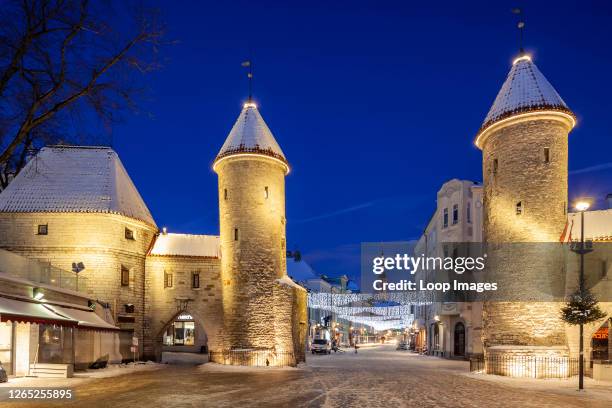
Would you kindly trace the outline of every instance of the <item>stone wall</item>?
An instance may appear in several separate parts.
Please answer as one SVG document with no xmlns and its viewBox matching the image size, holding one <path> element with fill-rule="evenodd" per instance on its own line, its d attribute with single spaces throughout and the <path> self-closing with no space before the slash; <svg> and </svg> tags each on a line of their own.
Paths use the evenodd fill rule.
<svg viewBox="0 0 612 408">
<path fill-rule="evenodd" d="M 97 213 L 0 213 L 0 247 L 27 257 L 40 260 L 70 272 L 73 262 L 83 262 L 86 269 L 79 274 L 80 283 L 86 282 L 87 288 L 86 294 L 93 299 L 109 303 L 115 322 L 124 330 L 133 331 L 133 335 L 139 338 L 142 346 L 143 334 L 144 310 L 145 256 L 157 231 L 155 227 L 121 215 Z M 121 266 L 129 268 L 129 285 L 121 286 Z M 48 235 L 37 235 L 38 224 L 48 224 Z M 134 240 L 125 239 L 125 227 L 134 231 Z M 126 313 L 125 304 L 134 304 L 134 313 Z"/>
<path fill-rule="evenodd" d="M 145 338 L 145 356 L 159 360 L 163 349 L 162 342 L 163 331 L 173 320 L 176 315 L 183 310 L 192 315 L 196 324 L 195 345 L 190 347 L 173 347 L 182 351 L 200 352 L 203 346 L 213 350 L 221 348 L 221 332 L 223 328 L 223 315 L 221 281 L 220 259 L 216 258 L 176 256 L 149 256 L 146 260 L 146 318 L 148 322 Z M 195 271 L 200 274 L 200 288 L 192 288 L 192 275 Z M 172 274 L 173 286 L 168 288 L 164 287 L 164 273 Z"/>
<path fill-rule="evenodd" d="M 517 120 L 493 131 L 483 146 L 484 214 L 484 238 L 488 246 L 487 269 L 495 273 L 500 287 L 523 292 L 529 289 L 532 282 L 537 282 L 540 287 L 555 286 L 554 281 L 563 269 L 563 258 L 550 251 L 546 244 L 537 247 L 531 243 L 554 243 L 559 241 L 567 220 L 567 176 L 568 147 L 567 136 L 570 128 L 562 121 L 536 117 L 532 120 Z M 529 302 L 485 302 L 483 313 L 483 339 L 485 347 L 500 345 L 523 345 L 566 346 L 564 326 L 558 315 L 562 303 L 543 301 Z M 524 247 L 511 249 L 505 243 L 530 243 L 530 250 L 526 251 Z M 549 149 L 549 162 L 545 160 L 545 148 Z M 545 295 L 538 300 L 547 300 Z"/>
<path fill-rule="evenodd" d="M 223 290 L 225 334 L 224 349 L 248 349 L 273 350 L 291 343 L 291 323 L 280 334 L 275 328 L 275 290 L 276 280 L 286 275 L 285 201 L 284 166 L 269 158 L 237 155 L 219 161 L 214 169 L 218 172 L 221 250 L 221 275 Z"/>
</svg>

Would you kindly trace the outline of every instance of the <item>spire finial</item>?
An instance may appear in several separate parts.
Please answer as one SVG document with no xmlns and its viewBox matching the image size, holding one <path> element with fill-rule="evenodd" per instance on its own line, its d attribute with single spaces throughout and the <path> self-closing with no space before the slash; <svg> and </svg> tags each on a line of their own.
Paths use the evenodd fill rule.
<svg viewBox="0 0 612 408">
<path fill-rule="evenodd" d="M 524 56 L 525 52 L 524 53 L 523 42 L 523 33 L 525 25 L 525 23 L 523 20 L 522 15 L 522 10 L 519 8 L 514 8 L 511 10 L 513 14 L 517 15 L 518 17 L 517 27 L 519 32 L 519 57 Z"/>
<path fill-rule="evenodd" d="M 251 59 L 242 62 L 242 67 L 248 68 L 247 76 L 248 80 L 248 103 L 252 103 L 252 91 L 253 69 L 253 64 Z"/>
</svg>

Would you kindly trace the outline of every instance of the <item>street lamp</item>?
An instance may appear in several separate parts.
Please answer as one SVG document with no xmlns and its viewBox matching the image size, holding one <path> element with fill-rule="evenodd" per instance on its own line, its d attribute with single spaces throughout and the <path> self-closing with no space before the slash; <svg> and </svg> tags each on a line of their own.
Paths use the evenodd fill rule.
<svg viewBox="0 0 612 408">
<path fill-rule="evenodd" d="M 575 204 L 576 210 L 580 212 L 581 218 L 581 231 L 580 246 L 573 251 L 576 252 L 580 255 L 579 287 L 580 294 L 582 294 L 584 290 L 584 255 L 592 250 L 585 247 L 584 232 L 584 226 L 585 222 L 584 217 L 584 213 L 590 206 L 592 200 L 586 199 L 580 199 Z M 583 328 L 583 324 L 580 322 L 579 327 L 579 390 L 583 389 L 584 377 L 584 349 Z"/>
</svg>

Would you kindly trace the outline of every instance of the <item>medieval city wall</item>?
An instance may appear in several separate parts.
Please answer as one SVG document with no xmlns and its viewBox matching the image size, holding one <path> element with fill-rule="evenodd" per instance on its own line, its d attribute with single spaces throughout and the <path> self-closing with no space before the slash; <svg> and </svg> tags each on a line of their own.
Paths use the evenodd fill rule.
<svg viewBox="0 0 612 408">
<path fill-rule="evenodd" d="M 567 221 L 567 163 L 568 157 L 567 136 L 569 129 L 567 125 L 557 120 L 541 119 L 518 121 L 493 131 L 483 146 L 484 212 L 484 231 L 488 257 L 487 269 L 500 279 L 499 284 L 510 292 L 516 291 L 535 300 L 526 302 L 486 302 L 483 309 L 483 341 L 486 348 L 503 345 L 514 346 L 566 346 L 564 325 L 560 318 L 561 303 L 548 301 L 553 299 L 548 296 L 565 269 L 563 256 L 546 243 L 558 243 Z M 510 243 L 530 243 L 519 247 L 504 245 Z M 545 160 L 545 148 L 548 149 L 549 161 Z"/>
<path fill-rule="evenodd" d="M 222 349 L 223 309 L 223 301 L 222 297 L 220 259 L 216 258 L 179 256 L 148 256 L 146 260 L 146 285 L 145 310 L 146 318 L 149 324 L 145 332 L 145 355 L 159 359 L 163 350 L 162 339 L 164 330 L 180 312 L 184 311 L 192 316 L 196 324 L 194 345 L 181 347 L 183 351 L 201 352 L 203 347 L 213 350 Z M 199 288 L 192 288 L 192 273 L 199 273 L 200 284 Z M 164 273 L 172 274 L 172 287 L 164 287 Z"/>
<path fill-rule="evenodd" d="M 0 247 L 27 257 L 49 263 L 53 266 L 71 272 L 73 262 L 83 262 L 86 269 L 79 273 L 80 285 L 86 285 L 85 294 L 93 299 L 109 303 L 115 323 L 123 330 L 133 331 L 133 336 L 139 337 L 141 345 L 143 338 L 145 266 L 145 256 L 152 242 L 156 228 L 142 222 L 116 214 L 88 213 L 0 213 Z M 121 286 L 121 272 L 122 266 L 129 269 L 129 283 L 125 286 Z M 48 225 L 48 235 L 38 235 L 38 227 L 41 223 Z M 134 240 L 125 239 L 125 227 L 134 232 Z M 128 304 L 134 305 L 134 312 L 130 313 L 126 308 Z M 121 352 L 128 354 L 129 344 Z M 124 338 L 132 337 L 131 333 Z"/>
<path fill-rule="evenodd" d="M 275 320 L 275 298 L 274 289 L 276 280 L 286 275 L 285 200 L 285 167 L 272 158 L 246 156 L 231 156 L 217 162 L 215 169 L 219 177 L 219 197 L 221 252 L 221 275 L 223 290 L 225 329 L 225 349 L 274 350 L 281 346 L 277 338 L 278 332 L 273 329 Z"/>
</svg>

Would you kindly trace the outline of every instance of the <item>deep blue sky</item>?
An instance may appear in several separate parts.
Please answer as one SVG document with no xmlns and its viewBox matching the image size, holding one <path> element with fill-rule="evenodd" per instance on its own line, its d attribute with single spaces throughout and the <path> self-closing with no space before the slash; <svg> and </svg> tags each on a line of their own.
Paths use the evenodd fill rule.
<svg viewBox="0 0 612 408">
<path fill-rule="evenodd" d="M 152 99 L 143 106 L 151 115 L 130 116 L 114 129 L 113 144 L 159 225 L 175 232 L 218 234 L 217 179 L 210 166 L 240 110 L 247 92 L 246 74 L 240 65 L 252 47 L 255 70 L 254 94 L 262 113 L 293 167 L 287 179 L 288 248 L 299 248 L 319 273 L 359 275 L 359 244 L 363 241 L 388 241 L 417 239 L 434 209 L 436 193 L 443 182 L 454 177 L 481 181 L 481 153 L 473 146 L 473 138 L 502 83 L 517 52 L 516 20 L 509 9 L 524 6 L 526 46 L 536 64 L 578 116 L 579 124 L 570 136 L 570 170 L 604 167 L 570 176 L 570 196 L 587 193 L 600 199 L 612 189 L 612 52 L 612 5 L 607 1 L 469 2 L 285 2 L 159 1 L 170 39 L 178 43 L 163 50 L 164 68 L 146 78 Z"/>
</svg>

